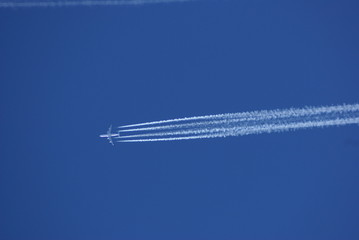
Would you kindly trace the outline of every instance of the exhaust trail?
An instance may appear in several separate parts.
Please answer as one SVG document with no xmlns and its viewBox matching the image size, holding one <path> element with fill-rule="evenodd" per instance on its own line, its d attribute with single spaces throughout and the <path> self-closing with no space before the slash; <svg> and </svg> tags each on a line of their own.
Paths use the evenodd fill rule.
<svg viewBox="0 0 359 240">
<path fill-rule="evenodd" d="M 199 135 L 197 136 L 180 137 L 164 138 L 146 139 L 127 140 L 121 140 L 116 142 L 149 142 L 166 141 L 172 141 L 185 140 L 202 139 L 215 137 L 212 135 Z"/>
<path fill-rule="evenodd" d="M 159 136 L 163 137 L 164 136 L 183 135 L 192 135 L 210 133 L 219 132 L 224 130 L 226 128 L 203 128 L 205 129 L 201 129 L 183 130 L 177 131 L 159 132 L 160 133 L 154 132 L 156 133 L 139 134 L 123 136 L 118 136 L 115 138 L 119 139 L 123 139 L 145 137 L 154 137 Z"/>
<path fill-rule="evenodd" d="M 63 0 L 55 1 L 57 0 L 29 1 L 19 1 L 13 0 L 15 1 L 0 1 L 0 8 L 22 8 L 45 7 L 65 7 L 88 6 L 113 6 L 136 5 L 154 4 L 165 3 L 186 2 L 193 1 L 200 1 L 198 0 L 102 0 L 104 1 L 98 0 Z"/>
<path fill-rule="evenodd" d="M 311 115 L 315 114 L 336 112 L 354 110 L 359 110 L 359 104 L 354 104 L 350 105 L 339 105 L 335 106 L 313 107 L 306 107 L 298 109 L 293 108 L 281 110 L 278 109 L 274 110 L 267 110 L 247 112 L 233 113 L 221 114 L 200 116 L 180 118 L 165 120 L 142 123 L 128 125 L 118 126 L 119 129 L 136 127 L 140 127 L 150 125 L 161 125 L 171 123 L 175 123 L 196 121 L 197 124 L 200 121 L 209 120 L 209 121 L 225 119 L 225 120 L 232 119 L 243 119 L 250 118 L 254 119 L 263 118 L 270 118 L 278 116 L 296 116 Z M 129 130 L 120 130 L 123 131 L 137 131 L 140 129 L 131 129 Z"/>
<path fill-rule="evenodd" d="M 359 104 L 351 104 L 349 105 L 344 105 L 317 107 L 294 108 L 279 110 L 268 110 L 238 113 L 211 115 L 186 118 L 182 118 L 128 125 L 119 129 L 117 138 L 119 142 L 143 142 L 168 141 L 198 139 L 234 136 L 241 136 L 245 135 L 288 131 L 309 128 L 319 127 L 340 126 L 352 124 L 359 124 Z M 134 125 L 134 128 L 129 127 Z"/>
<path fill-rule="evenodd" d="M 241 136 L 253 134 L 272 133 L 277 132 L 281 132 L 293 130 L 297 130 L 307 128 L 321 127 L 338 126 L 346 125 L 351 124 L 359 124 L 359 116 L 358 118 L 342 119 L 322 121 L 316 121 L 293 123 L 289 124 L 273 125 L 265 125 L 246 128 L 235 128 L 223 129 L 218 133 L 212 133 L 200 135 L 189 136 L 179 137 L 157 138 L 132 139 L 128 140 L 128 139 L 117 141 L 120 142 L 146 142 L 169 141 L 185 140 L 196 139 L 201 139 L 222 137 L 235 136 Z"/>
<path fill-rule="evenodd" d="M 146 131 L 173 129 L 195 127 L 206 126 L 207 124 L 212 125 L 227 123 L 253 120 L 268 119 L 290 117 L 298 117 L 308 115 L 315 115 L 325 113 L 329 114 L 335 112 L 341 111 L 345 105 L 341 106 L 337 106 L 323 107 L 314 109 L 309 107 L 301 109 L 270 110 L 272 111 L 265 110 L 250 112 L 213 115 L 204 116 L 188 118 L 166 120 L 162 121 L 151 122 L 131 125 L 121 126 L 118 132 L 123 133 L 129 132 Z M 355 105 L 348 105 L 344 108 L 347 110 L 359 110 L 359 104 Z M 165 125 L 165 123 L 188 121 L 197 120 L 197 121 L 190 123 L 184 123 Z M 146 127 L 148 125 L 154 125 L 156 124 L 161 124 L 160 126 Z M 133 128 L 125 129 L 130 126 L 141 126 L 137 128 Z"/>
<path fill-rule="evenodd" d="M 182 128 L 199 127 L 203 126 L 219 124 L 224 123 L 237 122 L 247 120 L 249 120 L 249 118 L 245 118 L 247 119 L 229 119 L 210 121 L 196 122 L 192 123 L 174 124 L 162 126 L 148 127 L 137 128 L 131 129 L 126 129 L 120 130 L 117 132 L 122 133 L 132 132 L 145 131 L 164 130 L 168 129 L 169 130 L 177 129 Z"/>
</svg>

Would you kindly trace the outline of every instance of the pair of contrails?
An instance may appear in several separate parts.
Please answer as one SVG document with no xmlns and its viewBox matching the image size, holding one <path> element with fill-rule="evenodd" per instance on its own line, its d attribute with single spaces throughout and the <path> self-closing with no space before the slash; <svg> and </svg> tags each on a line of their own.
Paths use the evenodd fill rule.
<svg viewBox="0 0 359 240">
<path fill-rule="evenodd" d="M 184 140 L 236 136 L 242 136 L 252 134 L 256 134 L 278 132 L 318 127 L 339 126 L 354 124 L 359 124 L 359 104 L 345 104 L 343 105 L 282 109 L 235 113 L 201 116 L 174 119 L 142 123 L 122 126 L 118 127 L 117 132 L 113 133 L 111 125 L 106 134 L 99 135 L 108 139 L 112 145 L 115 138 L 118 142 L 144 142 L 167 141 Z"/>
</svg>

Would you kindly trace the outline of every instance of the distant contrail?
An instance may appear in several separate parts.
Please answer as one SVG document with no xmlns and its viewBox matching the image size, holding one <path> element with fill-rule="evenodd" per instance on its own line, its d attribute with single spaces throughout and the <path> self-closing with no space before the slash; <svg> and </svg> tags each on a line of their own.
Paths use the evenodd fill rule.
<svg viewBox="0 0 359 240">
<path fill-rule="evenodd" d="M 269 118 L 277 116 L 293 116 L 310 115 L 322 113 L 340 112 L 344 109 L 356 109 L 359 105 L 359 104 L 355 104 L 351 105 L 339 105 L 335 106 L 313 107 L 307 107 L 295 109 L 295 108 L 286 109 L 282 110 L 278 109 L 274 110 L 267 110 L 247 112 L 233 113 L 221 114 L 200 116 L 180 118 L 142 123 L 137 124 L 125 125 L 117 128 L 124 128 L 144 126 L 161 124 L 182 122 L 186 121 L 186 122 L 202 120 L 209 120 L 226 119 L 224 120 L 233 119 L 248 119 Z"/>
<path fill-rule="evenodd" d="M 60 0 L 58 1 L 54 0 L 32 1 L 0 1 L 0 7 L 7 8 L 19 8 L 42 7 L 61 7 L 84 6 L 105 6 L 128 5 L 142 5 L 147 4 L 166 3 L 183 2 L 196 1 L 200 0 L 102 0 L 104 1 L 98 0 Z"/>
<path fill-rule="evenodd" d="M 143 142 L 166 141 L 197 139 L 211 138 L 233 136 L 241 136 L 245 135 L 288 131 L 301 129 L 318 127 L 339 126 L 354 124 L 359 124 L 359 104 L 354 104 L 348 105 L 344 105 L 317 107 L 294 108 L 279 110 L 268 110 L 248 112 L 223 114 L 192 117 L 166 120 L 120 126 L 116 137 L 119 142 Z"/>
<path fill-rule="evenodd" d="M 281 118 L 288 117 L 297 117 L 311 115 L 325 114 L 329 114 L 341 111 L 344 107 L 340 105 L 341 106 L 316 107 L 318 108 L 309 107 L 298 109 L 270 110 L 255 111 L 249 112 L 233 113 L 213 115 L 191 117 L 158 121 L 136 124 L 122 126 L 118 127 L 120 129 L 119 132 L 129 132 L 142 131 L 171 129 L 189 127 L 197 127 L 209 124 L 210 125 L 223 123 L 227 123 L 245 121 L 264 119 L 269 119 L 281 117 Z M 181 122 L 190 122 L 188 123 L 179 123 Z M 137 128 L 128 128 L 130 127 L 139 127 Z M 148 126 L 150 125 L 157 125 L 155 126 Z M 169 123 L 175 123 L 173 124 L 167 124 Z"/>
<path fill-rule="evenodd" d="M 192 136 L 175 137 L 161 138 L 150 138 L 130 139 L 120 140 L 117 142 L 145 142 L 168 141 L 182 140 L 199 139 L 212 138 L 234 136 L 241 136 L 253 134 L 269 133 L 276 132 L 280 132 L 292 130 L 296 130 L 304 128 L 323 127 L 334 126 L 338 126 L 352 124 L 359 124 L 359 117 L 342 120 L 342 119 L 338 120 L 316 121 L 303 122 L 286 124 L 270 125 L 266 125 L 244 128 L 228 128 L 208 130 L 200 130 Z M 202 131 L 204 132 L 208 131 L 208 134 L 197 134 Z M 214 133 L 217 131 L 219 133 Z M 177 135 L 177 133 L 174 134 Z"/>
</svg>

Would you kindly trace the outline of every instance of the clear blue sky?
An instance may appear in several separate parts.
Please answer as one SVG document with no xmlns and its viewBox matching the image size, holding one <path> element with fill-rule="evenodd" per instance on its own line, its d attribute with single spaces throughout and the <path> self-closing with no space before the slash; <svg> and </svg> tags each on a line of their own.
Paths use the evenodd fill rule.
<svg viewBox="0 0 359 240">
<path fill-rule="evenodd" d="M 0 239 L 59 239 L 305 239 L 359 239 L 359 127 L 353 126 L 328 128 L 220 139 L 154 143 L 117 144 L 114 148 L 98 135 L 105 132 L 110 124 L 119 125 L 187 116 L 311 105 L 315 106 L 358 102 L 359 78 L 359 1 L 282 1 L 214 0 L 183 3 L 147 5 L 146 6 L 0 9 Z"/>
</svg>

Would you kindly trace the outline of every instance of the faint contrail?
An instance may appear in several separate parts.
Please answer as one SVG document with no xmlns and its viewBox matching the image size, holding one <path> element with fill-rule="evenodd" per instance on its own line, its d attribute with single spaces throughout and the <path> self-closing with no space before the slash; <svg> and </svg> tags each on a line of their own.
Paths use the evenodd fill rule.
<svg viewBox="0 0 359 240">
<path fill-rule="evenodd" d="M 359 124 L 359 104 L 353 104 L 349 105 L 343 105 L 319 107 L 294 108 L 281 110 L 270 110 L 236 113 L 213 115 L 174 119 L 137 124 L 127 125 L 127 129 L 120 129 L 118 138 L 119 142 L 143 142 L 183 140 L 246 135 L 286 131 L 317 127 L 340 126 L 351 124 Z M 141 132 L 138 134 L 122 135 L 130 132 Z M 131 130 L 131 126 L 136 127 Z"/>
<path fill-rule="evenodd" d="M 10 1 L 0 2 L 0 7 L 9 8 L 14 8 L 21 7 L 19 8 L 40 7 L 61 7 L 84 6 L 105 6 L 128 5 L 141 5 L 148 4 L 165 3 L 184 2 L 195 1 L 199 0 L 102 0 L 104 1 L 98 0 L 62 0 L 58 1 L 54 0 L 32 1 L 18 1 Z"/>
</svg>

